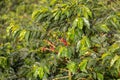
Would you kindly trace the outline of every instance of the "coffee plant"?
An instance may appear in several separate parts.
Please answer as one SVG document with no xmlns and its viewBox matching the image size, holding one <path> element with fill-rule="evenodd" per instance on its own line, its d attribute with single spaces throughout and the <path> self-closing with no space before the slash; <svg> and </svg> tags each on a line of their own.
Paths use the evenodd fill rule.
<svg viewBox="0 0 120 80">
<path fill-rule="evenodd" d="M 4 0 L 0 1 L 0 5 L 1 9 L 0 16 L 1 20 L 0 21 L 0 26 L 1 33 L 0 40 L 0 80 L 120 80 L 120 0 L 23 0 L 25 1 L 19 0 L 18 1 L 12 0 Z"/>
</svg>

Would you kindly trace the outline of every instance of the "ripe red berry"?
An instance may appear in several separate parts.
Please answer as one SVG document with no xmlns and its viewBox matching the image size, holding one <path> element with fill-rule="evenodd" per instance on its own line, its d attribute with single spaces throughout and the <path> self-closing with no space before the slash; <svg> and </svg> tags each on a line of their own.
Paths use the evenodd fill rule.
<svg viewBox="0 0 120 80">
<path fill-rule="evenodd" d="M 65 46 L 69 46 L 68 45 L 67 41 L 63 38 L 60 38 L 60 42 L 62 42 Z"/>
</svg>

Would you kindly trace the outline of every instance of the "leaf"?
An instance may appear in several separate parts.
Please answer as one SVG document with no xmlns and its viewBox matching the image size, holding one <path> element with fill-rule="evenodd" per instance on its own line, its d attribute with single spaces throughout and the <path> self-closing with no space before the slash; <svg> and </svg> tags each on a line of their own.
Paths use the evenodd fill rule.
<svg viewBox="0 0 120 80">
<path fill-rule="evenodd" d="M 78 23 L 77 21 L 78 27 L 78 28 L 82 30 L 83 28 L 83 19 L 82 18 L 78 18 Z"/>
<path fill-rule="evenodd" d="M 97 73 L 97 79 L 100 80 L 104 80 L 104 77 L 101 73 Z"/>
<path fill-rule="evenodd" d="M 17 39 L 19 37 L 21 30 L 17 30 L 13 35 L 14 39 Z"/>
<path fill-rule="evenodd" d="M 10 33 L 14 36 L 19 30 L 20 27 L 14 23 L 11 23 L 10 26 L 8 26 L 6 30 L 8 37 L 10 34 Z"/>
<path fill-rule="evenodd" d="M 119 56 L 117 55 L 115 55 L 113 59 L 112 59 L 110 63 L 110 67 L 112 67 L 117 60 L 119 59 Z"/>
<path fill-rule="evenodd" d="M 76 48 L 76 52 L 78 52 L 80 49 L 80 41 L 78 41 L 77 44 Z"/>
<path fill-rule="evenodd" d="M 61 11 L 58 11 L 54 19 L 55 20 L 59 20 L 61 13 Z"/>
<path fill-rule="evenodd" d="M 117 29 L 118 29 L 118 26 L 111 20 L 110 22 L 113 26 L 114 27 Z"/>
<path fill-rule="evenodd" d="M 102 55 L 102 59 L 104 59 L 107 55 L 108 57 L 109 53 L 105 53 Z"/>
<path fill-rule="evenodd" d="M 65 57 L 70 58 L 71 57 L 71 53 L 69 53 L 67 48 L 65 47 L 63 47 L 61 46 L 58 53 L 58 57 Z"/>
<path fill-rule="evenodd" d="M 2 68 L 5 68 L 7 64 L 7 60 L 6 57 L 4 57 L 0 56 L 0 66 L 2 66 Z"/>
<path fill-rule="evenodd" d="M 84 72 L 87 72 L 86 68 L 88 60 L 86 59 L 82 60 L 82 61 L 79 65 L 80 70 Z"/>
<path fill-rule="evenodd" d="M 47 66 L 42 67 L 44 68 L 45 73 L 46 73 L 50 74 L 49 69 Z"/>
<path fill-rule="evenodd" d="M 19 38 L 20 41 L 23 40 L 24 36 L 25 38 L 26 30 L 22 30 L 20 33 Z"/>
<path fill-rule="evenodd" d="M 85 26 L 87 26 L 88 29 L 90 29 L 90 25 L 89 21 L 85 18 L 83 18 L 83 19 Z"/>
<path fill-rule="evenodd" d="M 78 18 L 76 18 L 73 22 L 72 27 L 73 25 L 73 28 L 77 27 L 78 23 Z"/>
<path fill-rule="evenodd" d="M 90 41 L 86 35 L 85 38 L 85 39 L 87 47 L 90 48 L 91 46 Z"/>
<path fill-rule="evenodd" d="M 50 5 L 54 5 L 55 4 L 57 0 L 50 0 Z"/>
<path fill-rule="evenodd" d="M 37 31 L 33 31 L 32 34 L 32 36 L 30 37 L 35 38 L 37 35 Z"/>
<path fill-rule="evenodd" d="M 76 63 L 74 62 L 70 62 L 67 64 L 67 68 L 73 73 L 75 73 L 77 68 Z"/>
<path fill-rule="evenodd" d="M 44 75 L 44 72 L 43 67 L 39 67 L 35 65 L 33 70 L 35 70 L 34 75 L 37 79 L 37 77 L 38 75 L 40 79 L 42 79 Z"/>
<path fill-rule="evenodd" d="M 111 45 L 109 49 L 110 52 L 114 52 L 118 49 L 120 48 L 118 43 L 114 43 L 113 45 L 112 43 L 112 47 Z"/>
<path fill-rule="evenodd" d="M 41 10 L 37 10 L 33 12 L 32 17 L 32 19 L 36 21 L 36 22 L 44 20 L 42 19 L 49 15 L 48 8 L 41 8 Z"/>
<path fill-rule="evenodd" d="M 87 19 L 89 18 L 89 16 L 86 10 L 85 6 L 83 6 L 82 11 L 83 16 Z"/>
<path fill-rule="evenodd" d="M 68 18 L 69 18 L 71 14 L 70 13 L 67 9 L 65 12 L 65 13 L 67 17 Z"/>
<path fill-rule="evenodd" d="M 31 31 L 27 31 L 25 35 L 25 40 L 28 41 L 29 40 L 30 32 Z"/>
<path fill-rule="evenodd" d="M 9 25 L 6 29 L 7 35 L 8 37 L 10 35 L 10 31 L 12 27 L 10 26 Z"/>
<path fill-rule="evenodd" d="M 44 72 L 42 67 L 40 67 L 36 70 L 38 71 L 38 76 L 39 74 L 40 79 L 42 79 L 44 75 Z"/>
<path fill-rule="evenodd" d="M 92 13 L 88 7 L 87 6 L 83 6 L 84 14 L 89 15 L 91 17 L 92 17 Z M 86 16 L 86 18 L 87 18 L 87 17 Z"/>
<path fill-rule="evenodd" d="M 80 53 L 80 55 L 84 55 L 86 52 L 91 46 L 90 41 L 87 36 L 82 36 L 84 37 L 80 40 L 79 44 L 78 43 L 77 45 L 77 51 L 81 52 Z M 79 46 L 78 45 L 79 45 L 81 45 Z M 79 47 L 79 49 L 78 48 Z"/>
<path fill-rule="evenodd" d="M 39 14 L 37 18 L 35 18 L 36 23 L 37 22 L 41 20 L 44 16 L 46 14 Z"/>
<path fill-rule="evenodd" d="M 41 10 L 35 10 L 32 14 L 32 19 L 35 20 L 36 20 L 39 15 L 41 14 Z"/>
<path fill-rule="evenodd" d="M 91 46 L 90 43 L 90 42 L 87 36 L 84 36 L 81 41 L 81 46 L 83 46 L 89 48 Z"/>
<path fill-rule="evenodd" d="M 105 32 L 106 32 L 110 31 L 106 24 L 102 24 L 100 27 L 101 30 Z"/>
<path fill-rule="evenodd" d="M 67 36 L 68 40 L 74 40 L 75 36 L 75 32 L 73 28 L 70 28 L 67 33 Z"/>
<path fill-rule="evenodd" d="M 120 69 L 120 58 L 116 61 L 115 67 L 119 73 Z"/>
<path fill-rule="evenodd" d="M 19 28 L 19 26 L 14 24 L 11 24 L 12 28 L 11 27 L 12 33 L 16 32 Z"/>
</svg>

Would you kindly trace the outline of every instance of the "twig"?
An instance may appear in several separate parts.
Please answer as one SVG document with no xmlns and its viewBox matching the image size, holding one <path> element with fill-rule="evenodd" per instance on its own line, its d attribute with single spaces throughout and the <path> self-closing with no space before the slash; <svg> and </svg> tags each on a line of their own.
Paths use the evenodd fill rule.
<svg viewBox="0 0 120 80">
<path fill-rule="evenodd" d="M 71 72 L 70 70 L 68 73 L 69 76 L 69 80 L 72 80 L 71 77 L 72 79 Z"/>
<path fill-rule="evenodd" d="M 53 79 L 53 80 L 57 80 L 67 78 L 69 78 L 69 76 L 65 76 L 61 77 Z"/>
</svg>

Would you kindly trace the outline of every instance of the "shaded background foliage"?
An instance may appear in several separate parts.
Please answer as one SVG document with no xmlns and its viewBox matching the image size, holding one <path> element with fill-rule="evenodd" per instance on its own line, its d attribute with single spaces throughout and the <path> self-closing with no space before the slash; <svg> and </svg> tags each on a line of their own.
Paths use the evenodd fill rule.
<svg viewBox="0 0 120 80">
<path fill-rule="evenodd" d="M 19 1 L 13 0 L 2 0 L 0 3 L 0 34 L 0 79 L 3 80 L 61 80 L 114 80 L 120 80 L 120 1 L 118 0 L 60 0 L 17 0 Z"/>
</svg>

